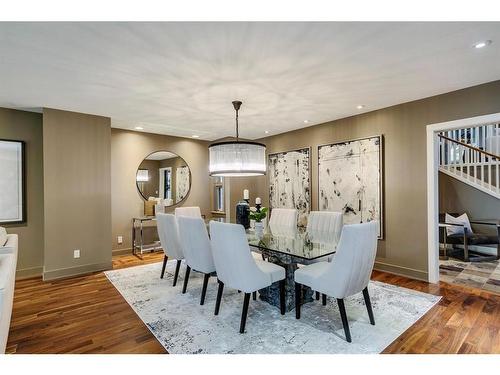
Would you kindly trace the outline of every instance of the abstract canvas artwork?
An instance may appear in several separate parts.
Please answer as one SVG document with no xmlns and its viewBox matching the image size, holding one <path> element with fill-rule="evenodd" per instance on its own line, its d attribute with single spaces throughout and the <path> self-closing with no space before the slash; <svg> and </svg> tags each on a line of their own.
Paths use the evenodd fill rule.
<svg viewBox="0 0 500 375">
<path fill-rule="evenodd" d="M 177 168 L 176 169 L 176 203 L 180 202 L 185 198 L 189 191 L 190 185 L 190 171 L 188 166 L 182 166 Z"/>
<path fill-rule="evenodd" d="M 383 238 L 382 185 L 382 164 L 381 160 L 382 150 L 382 136 L 373 136 L 373 137 L 320 146 L 318 148 L 318 170 L 319 202 L 318 206 L 320 210 L 344 212 L 344 224 L 367 222 L 375 220 L 379 221 L 379 238 Z"/>
<path fill-rule="evenodd" d="M 305 226 L 307 223 L 307 216 L 310 210 L 310 148 L 304 148 L 302 149 L 277 153 L 268 155 L 269 196 L 270 208 L 296 208 L 298 211 L 298 226 Z"/>
<path fill-rule="evenodd" d="M 24 186 L 24 142 L 20 141 L 0 140 L 0 223 L 20 223 L 25 221 Z"/>
</svg>

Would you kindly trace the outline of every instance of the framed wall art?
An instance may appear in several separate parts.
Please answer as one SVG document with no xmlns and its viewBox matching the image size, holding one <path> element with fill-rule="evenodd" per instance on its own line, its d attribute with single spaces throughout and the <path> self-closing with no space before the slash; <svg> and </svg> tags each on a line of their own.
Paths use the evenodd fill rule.
<svg viewBox="0 0 500 375">
<path fill-rule="evenodd" d="M 383 139 L 382 134 L 365 138 L 318 146 L 318 204 L 319 210 L 340 211 L 344 213 L 344 224 L 349 224 L 365 222 L 376 220 L 379 222 L 379 239 L 383 239 L 383 167 L 382 163 L 383 149 Z"/>
<path fill-rule="evenodd" d="M 7 224 L 24 223 L 26 219 L 25 190 L 25 145 L 24 141 L 6 140 L 0 139 L 0 224 Z"/>
<path fill-rule="evenodd" d="M 298 226 L 304 226 L 307 224 L 307 216 L 310 210 L 310 188 L 311 176 L 310 159 L 311 151 L 309 147 L 300 149 L 270 154 L 268 156 L 269 204 L 271 208 L 296 208 L 298 211 Z"/>
</svg>

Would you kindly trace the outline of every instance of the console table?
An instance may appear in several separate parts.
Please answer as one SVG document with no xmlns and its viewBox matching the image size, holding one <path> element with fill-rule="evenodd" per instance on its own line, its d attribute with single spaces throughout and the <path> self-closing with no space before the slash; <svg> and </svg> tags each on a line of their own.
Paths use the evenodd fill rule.
<svg viewBox="0 0 500 375">
<path fill-rule="evenodd" d="M 144 223 L 149 222 L 156 223 L 156 216 L 143 216 L 141 217 L 134 217 L 132 220 L 132 246 L 133 254 L 142 258 L 143 253 L 146 251 L 154 251 L 162 249 L 160 241 L 156 241 L 152 243 L 146 244 L 144 242 L 143 230 L 144 228 Z"/>
</svg>

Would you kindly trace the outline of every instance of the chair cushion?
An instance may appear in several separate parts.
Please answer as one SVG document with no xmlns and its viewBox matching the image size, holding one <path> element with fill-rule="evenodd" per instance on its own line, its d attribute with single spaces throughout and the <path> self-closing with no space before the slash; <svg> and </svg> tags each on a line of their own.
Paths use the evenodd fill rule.
<svg viewBox="0 0 500 375">
<path fill-rule="evenodd" d="M 467 235 L 467 241 L 469 245 L 487 245 L 498 244 L 499 242 L 498 236 L 492 235 L 480 234 L 477 233 L 473 234 Z M 457 245 L 464 244 L 463 234 L 455 234 L 457 235 L 447 236 L 447 243 L 450 244 Z"/>
<path fill-rule="evenodd" d="M 7 242 L 7 233 L 5 228 L 4 227 L 0 227 L 0 247 L 5 246 L 6 242 Z"/>
<path fill-rule="evenodd" d="M 319 262 L 308 265 L 296 270 L 294 276 L 295 282 L 305 285 L 309 286 L 313 286 L 314 280 L 318 278 L 322 273 L 326 271 L 326 270 L 330 264 L 329 262 Z"/>
<path fill-rule="evenodd" d="M 270 275 L 271 279 L 271 283 L 282 280 L 285 278 L 285 269 L 282 267 L 273 263 L 264 261 L 262 260 L 256 260 L 256 263 L 259 268 L 265 273 Z"/>
</svg>

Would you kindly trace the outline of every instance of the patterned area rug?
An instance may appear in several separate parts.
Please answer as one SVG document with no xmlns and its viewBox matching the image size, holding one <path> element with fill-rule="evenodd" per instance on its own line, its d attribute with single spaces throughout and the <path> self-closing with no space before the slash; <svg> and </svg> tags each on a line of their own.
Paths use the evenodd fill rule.
<svg viewBox="0 0 500 375">
<path fill-rule="evenodd" d="M 259 299 L 250 302 L 245 334 L 238 334 L 243 298 L 236 290 L 225 288 L 219 315 L 213 316 L 218 282 L 214 277 L 210 279 L 204 307 L 199 305 L 203 276 L 195 272 L 191 274 L 186 295 L 181 294 L 182 280 L 180 276 L 176 288 L 172 287 L 174 263 L 169 261 L 164 279 L 160 279 L 161 263 L 152 264 L 105 272 L 109 279 L 168 352 L 174 354 L 203 353 L 354 353 L 379 353 L 420 318 L 439 301 L 440 297 L 378 282 L 371 282 L 369 288 L 376 322 L 375 326 L 370 325 L 362 294 L 345 299 L 352 337 L 351 345 L 344 340 L 344 333 L 336 301 L 330 298 L 326 307 L 317 301 L 303 305 L 300 320 L 296 320 L 294 310 L 282 316 L 278 309 Z M 183 264 L 181 271 L 182 276 L 185 269 Z"/>
<path fill-rule="evenodd" d="M 440 261 L 440 280 L 448 283 L 461 285 L 481 289 L 500 294 L 500 261 L 480 262 L 465 262 L 451 258 L 447 260 L 445 261 Z"/>
</svg>

